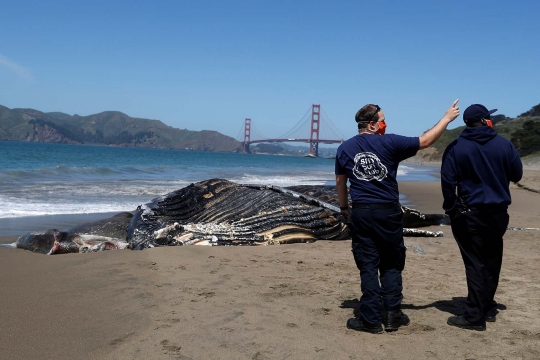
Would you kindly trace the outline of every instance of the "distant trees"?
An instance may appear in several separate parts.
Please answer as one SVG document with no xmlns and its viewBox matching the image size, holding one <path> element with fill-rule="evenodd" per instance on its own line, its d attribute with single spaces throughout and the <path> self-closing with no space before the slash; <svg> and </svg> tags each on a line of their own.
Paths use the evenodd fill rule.
<svg viewBox="0 0 540 360">
<path fill-rule="evenodd" d="M 517 149 L 520 156 L 525 156 L 531 154 L 535 152 L 540 152 L 540 122 L 531 120 L 528 120 L 523 123 L 522 129 L 514 131 L 511 136 L 511 141 Z M 540 111 L 540 105 L 535 107 Z"/>
<path fill-rule="evenodd" d="M 147 140 L 157 135 L 152 131 L 147 131 L 137 132 L 136 134 L 132 134 L 125 130 L 115 135 L 105 138 L 104 141 L 107 144 L 111 144 L 115 145 L 122 144 L 134 144 L 138 145 L 143 143 Z"/>
<path fill-rule="evenodd" d="M 491 115 L 491 119 L 494 125 L 502 121 L 506 120 L 510 120 L 511 118 L 506 117 L 504 114 L 501 114 L 497 115 Z"/>
<path fill-rule="evenodd" d="M 540 116 L 540 104 L 537 105 L 531 108 L 532 109 L 518 116 L 519 117 L 525 117 L 525 116 L 529 117 L 536 116 Z"/>
<path fill-rule="evenodd" d="M 252 147 L 252 151 L 265 153 L 276 154 L 284 151 L 283 147 L 277 145 L 260 143 L 262 144 L 258 144 L 254 147 Z"/>
</svg>

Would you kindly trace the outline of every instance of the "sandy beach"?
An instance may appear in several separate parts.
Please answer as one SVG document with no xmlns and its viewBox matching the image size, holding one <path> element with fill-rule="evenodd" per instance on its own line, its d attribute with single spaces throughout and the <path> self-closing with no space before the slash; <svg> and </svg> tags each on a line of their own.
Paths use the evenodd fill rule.
<svg viewBox="0 0 540 360">
<path fill-rule="evenodd" d="M 445 325 L 448 316 L 459 312 L 466 295 L 465 274 L 460 254 L 449 227 L 436 226 L 427 229 L 445 232 L 442 238 L 405 238 L 408 248 L 404 279 L 403 309 L 411 317 L 411 325 L 393 333 L 374 335 L 347 330 L 345 323 L 354 313 L 360 293 L 359 276 L 350 251 L 351 241 L 319 241 L 311 244 L 247 247 L 209 247 L 195 246 L 160 248 L 138 251 L 120 250 L 97 253 L 49 256 L 0 247 L 1 294 L 0 351 L 2 359 L 348 359 L 540 359 L 540 231 L 508 231 L 505 236 L 505 251 L 500 283 L 496 298 L 502 308 L 495 323 L 489 323 L 485 333 L 463 330 Z M 540 194 L 512 184 L 513 203 L 510 208 L 510 227 L 540 227 Z M 439 182 L 406 182 L 399 185 L 412 207 L 426 213 L 443 213 Z M 540 170 L 527 170 L 521 184 L 540 191 Z M 4 242 L 15 241 L 14 237 L 0 239 Z"/>
</svg>

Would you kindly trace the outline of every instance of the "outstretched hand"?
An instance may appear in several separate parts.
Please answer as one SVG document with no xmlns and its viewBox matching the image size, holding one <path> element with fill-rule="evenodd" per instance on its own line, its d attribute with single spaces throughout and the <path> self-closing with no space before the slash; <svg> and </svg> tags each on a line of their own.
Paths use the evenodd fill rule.
<svg viewBox="0 0 540 360">
<path fill-rule="evenodd" d="M 453 103 L 451 107 L 446 111 L 445 116 L 449 121 L 450 122 L 457 118 L 460 115 L 459 106 L 457 106 L 459 99 L 456 99 Z"/>
</svg>

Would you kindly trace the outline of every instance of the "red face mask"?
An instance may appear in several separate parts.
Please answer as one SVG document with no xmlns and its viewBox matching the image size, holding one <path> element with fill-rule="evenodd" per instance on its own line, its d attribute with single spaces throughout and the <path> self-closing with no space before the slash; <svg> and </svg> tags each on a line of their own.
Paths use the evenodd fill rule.
<svg viewBox="0 0 540 360">
<path fill-rule="evenodd" d="M 488 119 L 485 119 L 485 120 L 487 124 L 487 126 L 492 127 L 493 127 L 492 121 Z"/>
<path fill-rule="evenodd" d="M 379 121 L 378 123 L 379 125 L 379 129 L 375 132 L 377 133 L 384 136 L 387 125 L 384 121 Z"/>
</svg>

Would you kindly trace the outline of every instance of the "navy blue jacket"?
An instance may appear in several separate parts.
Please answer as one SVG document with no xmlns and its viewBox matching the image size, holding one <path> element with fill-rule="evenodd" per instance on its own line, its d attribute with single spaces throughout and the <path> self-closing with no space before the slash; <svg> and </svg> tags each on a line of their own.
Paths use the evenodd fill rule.
<svg viewBox="0 0 540 360">
<path fill-rule="evenodd" d="M 509 187 L 510 181 L 517 182 L 521 179 L 523 170 L 521 161 L 515 148 L 510 141 L 496 133 L 491 127 L 485 126 L 477 127 L 466 127 L 457 139 L 447 146 L 443 156 L 441 171 L 441 184 L 444 200 L 443 207 L 446 213 L 452 213 L 456 206 L 494 205 L 507 206 L 512 202 Z"/>
</svg>

